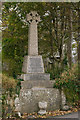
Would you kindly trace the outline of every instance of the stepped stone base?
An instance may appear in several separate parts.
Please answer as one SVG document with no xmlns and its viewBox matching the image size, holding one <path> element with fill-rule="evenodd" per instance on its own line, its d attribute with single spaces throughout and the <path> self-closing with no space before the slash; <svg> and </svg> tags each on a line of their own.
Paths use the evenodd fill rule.
<svg viewBox="0 0 80 120">
<path fill-rule="evenodd" d="M 25 81 L 22 81 L 21 83 L 21 87 L 20 94 L 18 99 L 16 99 L 17 103 L 16 101 L 16 111 L 20 111 L 22 113 L 27 113 L 38 112 L 39 110 L 38 103 L 41 102 L 47 102 L 47 111 L 52 111 L 58 109 L 59 109 L 60 105 L 60 93 L 58 89 L 54 88 L 53 87 L 55 81 L 54 80 L 50 80 L 50 74 L 44 73 L 44 68 L 43 63 L 42 56 L 25 56 L 24 59 L 23 66 L 23 70 L 24 74 L 23 74 L 19 77 Z M 63 99 L 63 104 L 67 103 L 66 102 L 66 100 L 64 94 L 62 95 Z"/>
<path fill-rule="evenodd" d="M 50 74 L 44 73 L 34 73 L 30 74 L 22 74 L 20 78 L 24 80 L 39 80 L 37 81 L 42 80 L 50 80 Z"/>
<path fill-rule="evenodd" d="M 31 89 L 21 89 L 20 94 L 20 99 L 19 97 L 20 101 L 20 109 L 21 107 L 20 112 L 23 113 L 27 113 L 38 112 L 39 111 L 38 104 L 39 102 L 46 101 L 48 105 L 47 107 L 47 111 L 52 111 L 56 109 L 59 109 L 60 101 L 60 97 L 59 90 L 58 89 L 50 88 L 44 88 L 38 87 L 34 87 Z"/>
</svg>

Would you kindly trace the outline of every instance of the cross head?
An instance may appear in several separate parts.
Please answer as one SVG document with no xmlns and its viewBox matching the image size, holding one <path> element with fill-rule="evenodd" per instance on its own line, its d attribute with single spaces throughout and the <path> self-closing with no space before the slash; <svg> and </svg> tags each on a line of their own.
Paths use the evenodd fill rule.
<svg viewBox="0 0 80 120">
<path fill-rule="evenodd" d="M 26 18 L 27 16 L 27 22 L 32 23 L 34 20 L 37 24 L 40 20 L 40 17 L 36 11 L 32 11 L 28 14 L 27 14 Z"/>
</svg>

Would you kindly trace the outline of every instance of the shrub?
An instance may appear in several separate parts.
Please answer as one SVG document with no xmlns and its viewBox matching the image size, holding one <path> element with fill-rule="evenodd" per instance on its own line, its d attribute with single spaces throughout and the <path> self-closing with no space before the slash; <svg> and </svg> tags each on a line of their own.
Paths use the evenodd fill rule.
<svg viewBox="0 0 80 120">
<path fill-rule="evenodd" d="M 77 103 L 78 101 L 78 94 L 79 90 L 78 87 L 79 89 L 78 78 L 78 69 L 77 64 L 74 64 L 72 67 L 72 69 L 68 69 L 63 72 L 60 76 L 60 77 L 55 79 L 56 83 L 55 81 L 54 87 L 59 88 L 57 89 L 62 89 L 63 87 L 63 90 L 66 96 L 68 103 L 73 104 Z"/>
<path fill-rule="evenodd" d="M 17 80 L 15 80 L 15 79 L 4 74 L 2 76 L 2 87 L 3 91 L 2 96 L 2 114 L 3 118 L 6 117 L 4 118 L 11 116 L 13 114 L 14 114 L 15 107 L 14 102 L 16 95 L 15 97 L 16 93 Z"/>
<path fill-rule="evenodd" d="M 15 79 L 4 74 L 2 76 L 2 86 L 4 90 L 9 91 L 11 89 L 15 90 L 14 89 L 16 88 L 17 82 Z"/>
</svg>

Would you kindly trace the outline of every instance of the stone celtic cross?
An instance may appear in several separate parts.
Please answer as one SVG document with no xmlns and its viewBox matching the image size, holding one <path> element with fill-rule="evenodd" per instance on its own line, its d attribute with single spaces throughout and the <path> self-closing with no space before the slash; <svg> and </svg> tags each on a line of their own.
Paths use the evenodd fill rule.
<svg viewBox="0 0 80 120">
<path fill-rule="evenodd" d="M 36 11 L 32 11 L 28 14 L 27 15 L 27 22 L 29 22 L 29 32 L 28 36 L 29 34 L 28 39 L 28 55 L 33 55 L 31 56 L 36 55 L 38 55 L 38 36 L 37 25 L 40 20 L 40 17 Z"/>
</svg>

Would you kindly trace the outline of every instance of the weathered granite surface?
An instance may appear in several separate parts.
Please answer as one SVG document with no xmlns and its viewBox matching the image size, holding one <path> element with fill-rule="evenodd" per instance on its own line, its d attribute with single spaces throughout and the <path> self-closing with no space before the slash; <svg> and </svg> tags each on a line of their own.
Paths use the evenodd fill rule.
<svg viewBox="0 0 80 120">
<path fill-rule="evenodd" d="M 62 104 L 63 107 L 66 103 L 66 99 L 64 94 L 62 90 L 61 96 L 60 98 L 60 93 L 58 89 L 54 88 L 48 88 L 45 84 L 45 87 L 44 87 L 41 85 L 37 86 L 39 85 L 28 86 L 32 84 L 28 84 L 27 88 L 26 85 L 23 81 L 22 87 L 23 86 L 20 92 L 19 101 L 18 107 L 19 105 L 19 110 L 21 113 L 25 113 L 38 112 L 39 110 L 38 103 L 43 101 L 47 102 L 47 109 L 45 110 L 50 111 L 52 111 L 60 108 L 60 104 Z M 62 103 L 60 103 L 60 99 L 62 96 Z M 25 82 L 27 82 L 26 80 Z"/>
<path fill-rule="evenodd" d="M 43 101 L 41 102 L 38 103 L 38 104 L 40 111 L 39 109 L 38 114 L 43 115 L 47 113 L 46 109 L 47 107 L 47 102 Z"/>
<path fill-rule="evenodd" d="M 33 87 L 32 89 L 21 89 L 20 96 L 20 102 L 21 108 L 20 112 L 23 113 L 28 112 L 26 113 L 37 112 L 39 111 L 38 102 L 42 101 L 46 101 L 48 105 L 47 107 L 47 111 L 51 111 L 57 109 L 59 109 L 60 97 L 59 90 L 58 89 L 50 88 Z"/>
</svg>

